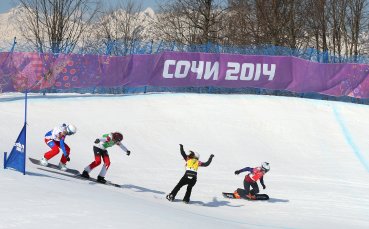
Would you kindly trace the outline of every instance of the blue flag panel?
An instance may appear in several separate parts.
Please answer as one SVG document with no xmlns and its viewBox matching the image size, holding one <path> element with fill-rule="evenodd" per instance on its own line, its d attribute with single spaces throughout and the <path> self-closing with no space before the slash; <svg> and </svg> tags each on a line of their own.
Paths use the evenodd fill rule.
<svg viewBox="0 0 369 229">
<path fill-rule="evenodd" d="M 8 158 L 4 162 L 5 168 L 9 167 L 14 169 L 23 173 L 25 173 L 25 160 L 26 154 L 25 150 L 26 140 L 26 124 L 25 124 L 22 129 L 12 149 Z"/>
</svg>

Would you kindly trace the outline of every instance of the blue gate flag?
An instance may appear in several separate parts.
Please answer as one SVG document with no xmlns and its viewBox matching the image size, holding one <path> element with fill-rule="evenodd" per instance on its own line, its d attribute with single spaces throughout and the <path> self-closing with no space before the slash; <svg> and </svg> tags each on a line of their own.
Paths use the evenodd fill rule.
<svg viewBox="0 0 369 229">
<path fill-rule="evenodd" d="M 8 157 L 4 162 L 4 168 L 10 167 L 25 174 L 25 168 L 26 148 L 26 123 L 25 123 Z"/>
</svg>

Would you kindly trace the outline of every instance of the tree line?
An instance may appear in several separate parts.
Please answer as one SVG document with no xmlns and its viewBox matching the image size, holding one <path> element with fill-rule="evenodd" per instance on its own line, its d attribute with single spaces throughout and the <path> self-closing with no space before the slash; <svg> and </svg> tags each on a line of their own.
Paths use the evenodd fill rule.
<svg viewBox="0 0 369 229">
<path fill-rule="evenodd" d="M 113 5 L 106 5 L 107 1 L 95 0 L 16 0 L 21 5 L 18 20 L 23 36 L 37 51 L 65 52 L 74 52 L 78 47 L 94 53 L 103 50 L 112 55 L 128 55 L 136 40 L 156 42 L 161 41 L 174 42 L 181 45 L 198 45 L 210 43 L 226 46 L 248 46 L 255 47 L 263 45 L 271 45 L 299 49 L 312 48 L 318 52 L 328 52 L 339 59 L 367 55 L 369 27 L 368 19 L 369 7 L 367 0 L 217 0 L 166 0 L 158 2 L 158 9 L 154 14 L 144 13 L 141 5 L 138 1 L 130 0 L 122 0 Z"/>
</svg>

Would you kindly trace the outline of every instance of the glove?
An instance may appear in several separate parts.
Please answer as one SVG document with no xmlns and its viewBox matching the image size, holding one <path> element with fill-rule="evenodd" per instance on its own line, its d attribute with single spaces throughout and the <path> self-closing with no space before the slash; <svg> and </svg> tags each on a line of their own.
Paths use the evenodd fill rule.
<svg viewBox="0 0 369 229">
<path fill-rule="evenodd" d="M 126 153 L 127 156 L 129 156 L 131 152 L 128 150 Z"/>
<path fill-rule="evenodd" d="M 213 158 L 215 156 L 212 154 L 211 153 L 210 158 Z"/>
<path fill-rule="evenodd" d="M 67 155 L 66 159 L 69 163 L 70 160 L 70 157 L 68 156 Z"/>
<path fill-rule="evenodd" d="M 101 141 L 98 139 L 97 139 L 93 142 L 96 144 L 97 144 Z"/>
<path fill-rule="evenodd" d="M 266 189 L 266 187 L 263 183 L 262 185 L 263 189 Z"/>
<path fill-rule="evenodd" d="M 179 144 L 182 149 L 183 147 L 183 145 L 181 144 Z"/>
<path fill-rule="evenodd" d="M 233 173 L 236 175 L 240 174 L 240 172 L 241 171 L 237 170 Z"/>
</svg>

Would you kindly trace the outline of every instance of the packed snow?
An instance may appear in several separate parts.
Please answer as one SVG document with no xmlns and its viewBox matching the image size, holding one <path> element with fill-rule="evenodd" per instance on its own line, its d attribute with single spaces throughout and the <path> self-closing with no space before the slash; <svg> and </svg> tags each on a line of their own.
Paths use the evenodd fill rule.
<svg viewBox="0 0 369 229">
<path fill-rule="evenodd" d="M 124 136 L 123 144 L 132 152 L 129 157 L 118 147 L 109 148 L 111 163 L 106 179 L 122 185 L 122 189 L 66 176 L 64 172 L 35 165 L 27 161 L 27 175 L 10 169 L 0 169 L 0 229 L 88 228 L 274 228 L 369 228 L 369 107 L 364 105 L 294 98 L 253 95 L 158 94 L 134 95 L 100 95 L 54 94 L 46 95 L 30 94 L 28 102 L 27 156 L 40 159 L 48 149 L 43 140 L 45 133 L 63 122 L 75 124 L 79 130 L 75 135 L 67 137 L 66 142 L 71 148 L 71 160 L 67 167 L 81 170 L 94 160 L 92 148 L 94 140 L 103 134 L 120 130 Z M 0 152 L 10 151 L 24 123 L 24 100 L 22 94 L 0 94 Z M 269 201 L 251 201 L 226 199 L 220 194 L 224 191 L 231 192 L 243 185 L 244 172 L 236 176 L 233 171 L 249 166 L 258 166 L 265 161 L 269 162 L 272 170 L 264 176 L 266 189 L 260 191 L 271 196 Z M 183 144 L 185 149 L 200 152 L 200 161 L 206 161 L 211 154 L 215 156 L 210 166 L 199 168 L 198 182 L 193 189 L 190 205 L 182 203 L 185 187 L 178 193 L 176 202 L 168 202 L 164 196 L 173 189 L 184 173 L 184 161 L 180 154 L 179 144 Z M 60 153 L 49 161 L 57 165 L 60 158 Z M 90 174 L 95 178 L 100 171 L 101 165 Z"/>
</svg>

